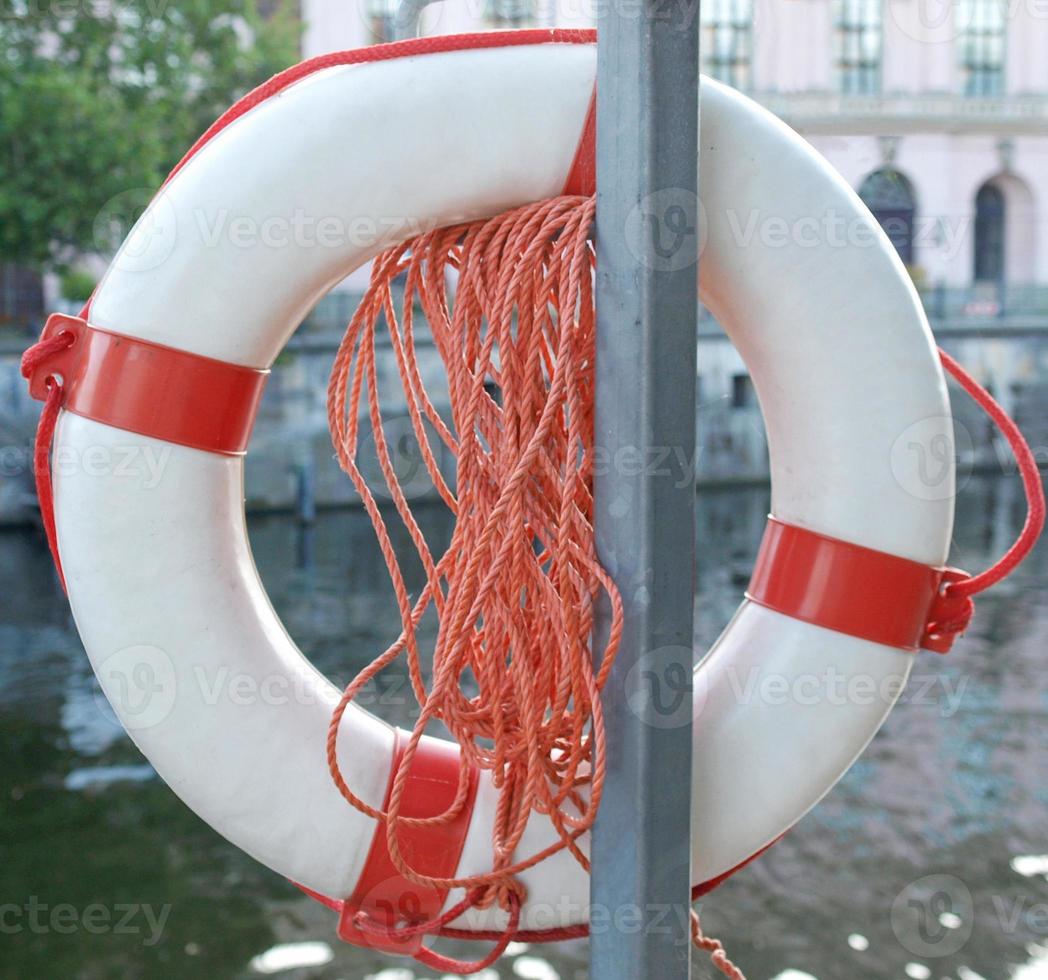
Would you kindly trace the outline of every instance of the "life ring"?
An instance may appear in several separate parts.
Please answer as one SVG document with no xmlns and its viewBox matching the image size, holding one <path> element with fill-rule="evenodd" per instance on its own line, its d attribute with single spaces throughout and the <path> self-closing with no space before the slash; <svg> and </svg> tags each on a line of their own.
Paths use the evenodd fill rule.
<svg viewBox="0 0 1048 980">
<path fill-rule="evenodd" d="M 533 31 L 412 41 L 308 62 L 207 137 L 164 187 L 100 284 L 83 323 L 58 320 L 52 329 L 81 330 L 65 381 L 78 380 L 81 402 L 69 401 L 56 429 L 55 452 L 77 458 L 135 447 L 165 461 L 158 483 L 143 473 L 56 467 L 54 487 L 59 550 L 75 619 L 103 688 L 140 749 L 172 789 L 210 825 L 266 865 L 321 895 L 342 899 L 356 893 L 375 838 L 375 822 L 347 807 L 329 779 L 324 750 L 330 711 L 339 694 L 304 658 L 273 611 L 252 561 L 244 518 L 242 453 L 265 373 L 308 310 L 332 285 L 381 250 L 424 228 L 477 218 L 561 192 L 578 148 L 594 83 L 596 50 L 590 33 Z M 952 470 L 934 495 L 911 492 L 916 457 L 892 455 L 898 439 L 916 425 L 946 435 L 950 422 L 944 377 L 919 300 L 896 254 L 856 195 L 802 139 L 757 105 L 727 87 L 702 80 L 701 194 L 708 228 L 701 264 L 701 298 L 728 332 L 749 368 L 767 421 L 775 513 L 747 599 L 697 671 L 694 716 L 693 874 L 695 883 L 713 882 L 779 837 L 826 793 L 876 733 L 908 674 L 942 577 L 952 526 Z M 588 878 L 563 852 L 526 872 L 522 930 L 549 930 L 587 922 Z M 371 805 L 382 806 L 397 741 L 391 728 L 355 707 L 344 718 L 337 750 L 347 782 Z M 230 217 L 256 229 L 297 210 L 313 218 L 334 215 L 375 233 L 312 247 L 212 233 Z M 482 773 L 471 812 L 454 844 L 460 876 L 487 870 L 495 791 Z M 211 696 L 219 676 L 242 676 L 314 697 L 234 699 Z M 120 685 L 144 664 L 157 693 L 146 707 L 131 702 Z M 476 932 L 504 927 L 503 911 L 473 908 L 451 925 Z M 867 243 L 809 234 L 813 217 L 862 233 Z M 550 826 L 534 818 L 521 848 L 531 854 L 556 840 Z M 153 411 L 151 436 L 138 435 L 143 387 Z M 455 770 L 457 749 L 431 742 L 432 755 Z M 769 220 L 781 231 L 773 239 L 761 233 Z"/>
</svg>

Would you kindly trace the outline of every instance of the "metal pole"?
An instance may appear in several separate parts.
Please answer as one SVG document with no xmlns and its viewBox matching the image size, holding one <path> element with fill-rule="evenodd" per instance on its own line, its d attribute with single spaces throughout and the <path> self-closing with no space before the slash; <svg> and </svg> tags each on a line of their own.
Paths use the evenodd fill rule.
<svg viewBox="0 0 1048 980">
<path fill-rule="evenodd" d="M 421 19 L 424 8 L 438 0 L 400 0 L 396 7 L 394 18 L 393 32 L 396 40 L 400 40 L 418 37 L 420 32 Z"/>
<path fill-rule="evenodd" d="M 698 1 L 613 0 L 599 9 L 597 77 L 597 184 L 596 539 L 599 556 L 619 586 L 625 603 L 625 634 L 604 700 L 607 729 L 608 777 L 592 840 L 590 980 L 687 980 L 689 972 L 691 737 L 695 533 L 694 496 L 697 294 Z"/>
</svg>

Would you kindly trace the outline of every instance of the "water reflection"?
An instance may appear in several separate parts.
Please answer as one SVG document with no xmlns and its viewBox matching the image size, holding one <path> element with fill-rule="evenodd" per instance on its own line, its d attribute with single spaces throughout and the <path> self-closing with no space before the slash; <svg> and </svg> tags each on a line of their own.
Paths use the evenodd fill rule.
<svg viewBox="0 0 1048 980">
<path fill-rule="evenodd" d="M 859 980 L 902 976 L 997 980 L 1012 974 L 1025 980 L 1048 978 L 1048 710 L 1046 550 L 1043 545 L 1017 577 L 981 601 L 975 627 L 948 658 L 921 657 L 904 703 L 843 783 L 786 840 L 704 902 L 704 925 L 724 942 L 753 980 Z M 5 619 L 0 629 L 0 737 L 4 760 L 0 783 L 0 978 L 135 978 L 280 976 L 388 980 L 441 980 L 430 971 L 341 945 L 334 941 L 332 915 L 218 837 L 191 814 L 157 778 L 121 730 L 97 689 L 39 537 L 27 532 L 5 532 L 0 580 Z M 398 618 L 369 522 L 360 512 L 321 513 L 310 529 L 285 516 L 251 520 L 252 547 L 275 606 L 307 655 L 335 681 L 344 681 L 388 643 Z M 697 641 L 707 647 L 735 608 L 759 540 L 769 500 L 763 489 L 738 489 L 699 497 L 700 560 Z M 1003 549 L 1021 520 L 1022 506 L 1011 479 L 971 479 L 959 501 L 955 563 L 977 570 Z M 482 979 L 582 980 L 586 975 L 584 942 L 549 948 L 518 946 Z M 369 707 L 396 723 L 411 722 L 395 674 L 374 692 Z M 449 540 L 450 524 L 442 509 L 419 507 L 423 531 L 438 552 Z M 422 570 L 407 563 L 408 588 L 418 592 Z M 477 949 L 453 943 L 446 946 L 453 955 L 474 955 Z M 426 619 L 422 637 L 432 637 L 435 624 Z"/>
<path fill-rule="evenodd" d="M 251 960 L 250 969 L 257 974 L 277 974 L 297 968 L 323 966 L 334 960 L 334 952 L 329 944 L 322 942 L 279 943 Z"/>
</svg>

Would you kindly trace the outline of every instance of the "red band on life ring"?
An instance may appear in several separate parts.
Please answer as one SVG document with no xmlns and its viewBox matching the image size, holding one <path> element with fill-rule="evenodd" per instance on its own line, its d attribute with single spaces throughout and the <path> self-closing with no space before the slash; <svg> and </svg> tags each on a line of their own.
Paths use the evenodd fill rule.
<svg viewBox="0 0 1048 980">
<path fill-rule="evenodd" d="M 47 320 L 40 342 L 67 332 L 72 338 L 68 346 L 37 365 L 28 379 L 32 398 L 46 400 L 49 378 L 61 378 L 64 410 L 120 429 L 196 449 L 226 455 L 244 455 L 269 371 L 228 363 L 94 327 L 81 319 L 55 313 Z"/>
<path fill-rule="evenodd" d="M 377 826 L 367 859 L 353 894 L 340 906 L 339 937 L 346 942 L 402 955 L 416 955 L 425 938 L 423 933 L 396 936 L 393 930 L 434 920 L 441 913 L 448 890 L 410 882 L 399 873 L 389 854 L 385 823 Z M 434 738 L 419 742 L 407 779 L 400 809 L 401 818 L 422 818 L 440 815 L 449 809 L 456 797 L 460 778 L 461 756 L 456 744 Z M 398 829 L 401 853 L 411 868 L 428 877 L 450 878 L 455 875 L 469 829 L 478 782 L 477 769 L 470 768 L 467 797 L 457 817 L 442 824 L 419 827 L 403 825 Z M 410 735 L 398 730 L 383 809 L 387 809 L 394 784 Z M 380 929 L 362 929 L 357 921 L 362 913 Z"/>
<path fill-rule="evenodd" d="M 936 633 L 936 625 L 951 620 L 951 598 L 945 592 L 950 583 L 968 578 L 967 573 L 950 568 L 932 566 L 820 534 L 770 517 L 746 595 L 747 599 L 798 620 L 888 646 L 911 651 L 923 648 L 945 653 L 955 636 Z"/>
<path fill-rule="evenodd" d="M 593 90 L 582 130 L 570 171 L 563 190 L 564 195 L 590 196 L 594 194 L 596 189 L 596 89 Z"/>
</svg>

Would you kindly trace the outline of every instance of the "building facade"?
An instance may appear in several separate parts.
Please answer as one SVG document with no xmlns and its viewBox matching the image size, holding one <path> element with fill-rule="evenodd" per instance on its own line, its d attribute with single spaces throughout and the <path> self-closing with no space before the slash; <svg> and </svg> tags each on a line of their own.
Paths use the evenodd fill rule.
<svg viewBox="0 0 1048 980">
<path fill-rule="evenodd" d="M 980 305 L 984 311 L 1029 302 L 1028 290 L 1048 280 L 1048 0 L 705 0 L 702 6 L 704 71 L 756 98 L 806 136 L 860 194 L 882 222 L 923 291 L 946 290 L 945 299 Z M 425 34 L 509 26 L 592 26 L 599 0 L 446 0 L 426 7 L 420 25 Z M 303 0 L 305 54 L 309 55 L 391 39 L 395 5 L 388 0 Z"/>
<path fill-rule="evenodd" d="M 756 99 L 806 137 L 865 201 L 892 240 L 920 292 L 939 341 L 959 355 L 1029 430 L 1048 463 L 1048 349 L 1044 346 L 1048 330 L 1048 0 L 702 0 L 702 70 Z M 767 454 L 759 406 L 741 360 L 710 320 L 705 321 L 699 353 L 701 474 L 711 480 L 767 476 Z M 442 0 L 423 9 L 419 31 L 430 34 L 526 26 L 592 27 L 603 0 Z M 393 39 L 394 0 L 304 0 L 305 48 L 307 55 Z M 1005 454 L 973 408 L 957 398 L 958 450 L 982 465 L 997 467 Z M 348 284 L 351 291 L 363 287 L 359 275 Z"/>
<path fill-rule="evenodd" d="M 755 98 L 804 135 L 864 199 L 895 245 L 920 291 L 939 342 L 962 360 L 1020 422 L 1044 465 L 1048 465 L 1048 0 L 702 0 L 703 70 Z M 317 307 L 270 386 L 248 460 L 250 501 L 258 507 L 290 505 L 298 492 L 297 473 L 326 502 L 351 502 L 351 489 L 331 463 L 323 400 L 324 382 L 340 334 L 368 277 L 361 269 Z M 767 447 L 759 405 L 744 364 L 713 321 L 703 318 L 698 351 L 700 480 L 713 483 L 767 478 Z M 423 9 L 420 32 L 430 34 L 526 26 L 592 27 L 603 0 L 442 0 Z M 392 40 L 396 0 L 301 0 L 304 56 Z M 18 375 L 16 346 L 0 354 L 0 425 L 12 428 L 6 442 L 20 448 L 7 480 L 0 481 L 0 519 L 24 519 L 31 511 L 29 436 L 34 411 Z M 1009 470 L 1011 459 L 975 406 L 954 394 L 958 465 Z M 441 366 L 422 352 L 436 390 Z"/>
<path fill-rule="evenodd" d="M 706 0 L 702 5 L 704 71 L 752 95 L 806 136 L 862 196 L 885 227 L 921 288 L 971 291 L 970 301 L 989 309 L 1048 281 L 1048 0 Z M 427 34 L 509 26 L 592 26 L 601 0 L 443 0 L 424 9 L 420 29 Z M 391 39 L 395 5 L 389 0 L 303 0 L 305 54 L 309 55 Z"/>
</svg>

